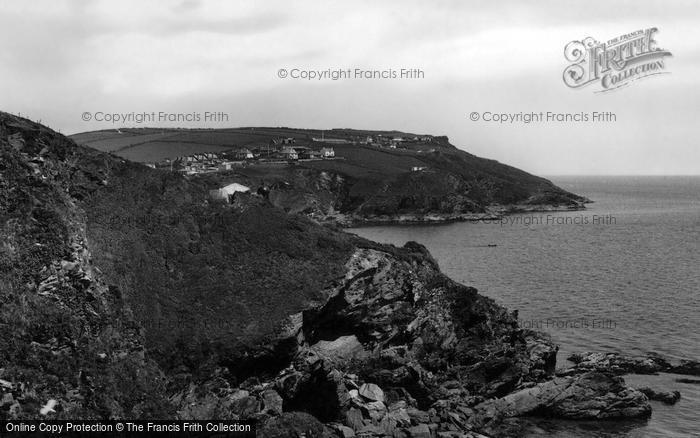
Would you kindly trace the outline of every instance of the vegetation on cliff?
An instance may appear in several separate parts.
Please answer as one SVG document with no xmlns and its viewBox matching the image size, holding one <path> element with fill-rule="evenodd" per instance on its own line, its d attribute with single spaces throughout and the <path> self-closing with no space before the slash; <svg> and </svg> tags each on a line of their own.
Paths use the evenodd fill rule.
<svg viewBox="0 0 700 438">
<path fill-rule="evenodd" d="M 372 436 L 427 436 L 439 431 L 450 436 L 479 436 L 474 429 L 496 432 L 515 394 L 532 405 L 525 413 L 538 412 L 538 400 L 546 400 L 548 412 L 581 412 L 587 400 L 577 395 L 558 406 L 556 391 L 575 385 L 585 396 L 593 385 L 605 396 L 595 400 L 610 406 L 625 402 L 625 410 L 605 409 L 606 416 L 648 414 L 647 397 L 625 388 L 620 380 L 593 376 L 566 378 L 544 387 L 553 375 L 557 349 L 546 336 L 517 327 L 517 317 L 472 289 L 446 278 L 423 246 L 410 242 L 401 248 L 371 242 L 277 208 L 269 197 L 247 195 L 230 204 L 209 201 L 207 183 L 175 173 L 153 169 L 78 145 L 43 126 L 0 112 L 0 414 L 0 418 L 108 418 L 253 419 L 259 421 L 261 436 L 289 436 L 290 431 L 303 429 L 315 436 L 366 434 Z M 56 412 L 39 413 L 44 405 L 53 406 Z"/>
<path fill-rule="evenodd" d="M 511 209 L 582 208 L 586 199 L 561 189 L 545 179 L 504 164 L 475 156 L 453 146 L 446 137 L 422 136 L 391 131 L 332 130 L 328 135 L 349 141 L 369 137 L 389 139 L 394 137 L 419 139 L 403 143 L 396 149 L 358 142 L 327 144 L 333 147 L 336 158 L 331 160 L 303 160 L 290 162 L 288 166 L 270 165 L 255 161 L 231 170 L 194 176 L 211 190 L 237 181 L 254 188 L 266 186 L 271 188 L 271 203 L 288 211 L 306 213 L 319 220 L 336 220 L 343 224 L 382 221 L 417 221 L 458 220 L 485 214 L 498 214 Z M 306 129 L 272 128 L 237 128 L 217 130 L 160 130 L 144 129 L 100 131 L 78 134 L 73 137 L 77 142 L 136 161 L 148 161 L 155 157 L 165 158 L 208 151 L 219 152 L 234 147 L 255 146 L 264 151 L 268 144 L 282 138 L 293 139 L 301 145 L 308 141 L 311 146 L 322 144 L 311 140 L 319 132 Z"/>
</svg>

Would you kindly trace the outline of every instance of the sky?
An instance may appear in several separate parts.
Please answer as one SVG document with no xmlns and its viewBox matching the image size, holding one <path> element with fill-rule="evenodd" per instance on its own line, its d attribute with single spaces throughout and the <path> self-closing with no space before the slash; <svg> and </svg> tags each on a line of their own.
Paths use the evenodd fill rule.
<svg viewBox="0 0 700 438">
<path fill-rule="evenodd" d="M 398 130 L 421 134 L 447 135 L 453 144 L 473 154 L 500 161 L 539 175 L 627 174 L 700 175 L 696 122 L 700 117 L 700 1 L 430 1 L 252 1 L 176 0 L 170 1 L 0 0 L 0 109 L 39 121 L 65 134 L 127 126 L 175 126 L 205 128 L 248 126 L 282 126 L 323 129 L 340 128 Z M 563 84 L 563 70 L 570 64 L 563 55 L 568 42 L 589 37 L 602 41 L 654 26 L 656 45 L 673 53 L 664 59 L 664 73 L 646 78 L 614 91 L 597 94 L 594 86 L 572 89 Z M 551 113 L 566 114 L 613 113 L 613 121 L 515 123 L 486 121 L 487 113 Z M 304 72 L 329 70 L 392 71 L 399 75 L 402 68 L 422 70 L 420 78 L 344 78 L 340 80 L 291 78 Z M 201 115 L 198 121 L 111 122 L 107 114 L 152 113 Z M 201 120 L 206 112 L 226 114 L 228 120 Z"/>
</svg>

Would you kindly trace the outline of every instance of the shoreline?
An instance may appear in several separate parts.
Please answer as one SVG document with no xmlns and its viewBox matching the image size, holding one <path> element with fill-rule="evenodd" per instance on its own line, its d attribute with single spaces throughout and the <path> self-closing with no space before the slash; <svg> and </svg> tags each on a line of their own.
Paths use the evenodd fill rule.
<svg viewBox="0 0 700 438">
<path fill-rule="evenodd" d="M 364 227 L 403 225 L 419 226 L 424 225 L 438 225 L 465 222 L 495 221 L 511 215 L 527 213 L 561 212 L 572 211 L 582 211 L 586 210 L 585 204 L 595 202 L 587 200 L 578 206 L 558 206 L 538 205 L 534 206 L 518 204 L 507 206 L 492 206 L 490 211 L 482 213 L 434 213 L 418 214 L 412 213 L 391 215 L 369 216 L 350 215 L 340 214 L 328 216 L 318 222 L 322 224 L 333 224 L 345 229 Z"/>
</svg>

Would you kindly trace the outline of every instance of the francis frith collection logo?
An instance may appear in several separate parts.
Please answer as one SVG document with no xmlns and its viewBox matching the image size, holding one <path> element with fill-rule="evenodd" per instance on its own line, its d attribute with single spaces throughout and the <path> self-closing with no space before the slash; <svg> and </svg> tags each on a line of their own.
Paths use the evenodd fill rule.
<svg viewBox="0 0 700 438">
<path fill-rule="evenodd" d="M 634 81 L 654 75 L 669 73 L 666 69 L 665 57 L 672 56 L 671 52 L 659 47 L 655 39 L 657 28 L 649 28 L 622 35 L 604 42 L 600 42 L 591 37 L 572 41 L 565 46 L 564 53 L 567 61 L 571 63 L 563 72 L 564 83 L 570 88 L 579 88 L 594 84 L 600 88 L 595 92 L 605 92 L 621 88 L 629 85 Z"/>
</svg>

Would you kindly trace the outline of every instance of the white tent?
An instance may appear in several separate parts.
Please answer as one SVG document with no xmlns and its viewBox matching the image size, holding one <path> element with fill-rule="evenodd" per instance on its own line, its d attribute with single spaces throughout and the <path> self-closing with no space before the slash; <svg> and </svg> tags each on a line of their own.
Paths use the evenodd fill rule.
<svg viewBox="0 0 700 438">
<path fill-rule="evenodd" d="M 241 184 L 237 183 L 233 183 L 231 184 L 226 186 L 220 189 L 219 189 L 222 195 L 230 196 L 238 192 L 249 192 L 250 188 Z"/>
<path fill-rule="evenodd" d="M 242 193 L 249 192 L 250 188 L 241 184 L 233 183 L 222 188 L 215 190 L 210 191 L 210 196 L 214 199 L 222 199 L 228 201 L 230 196 L 236 193 Z"/>
</svg>

